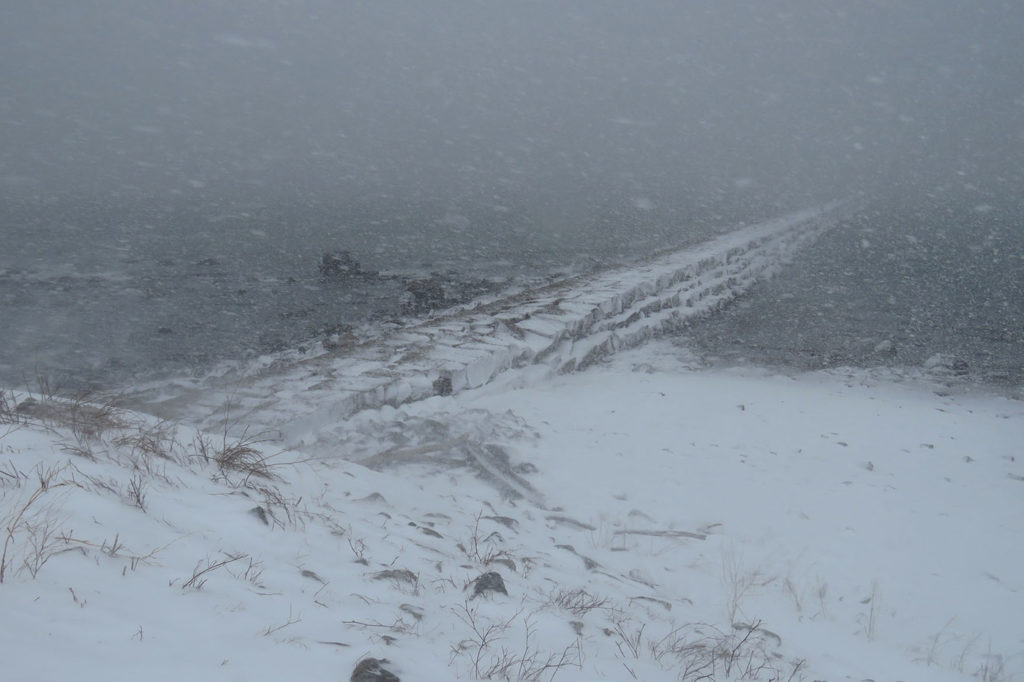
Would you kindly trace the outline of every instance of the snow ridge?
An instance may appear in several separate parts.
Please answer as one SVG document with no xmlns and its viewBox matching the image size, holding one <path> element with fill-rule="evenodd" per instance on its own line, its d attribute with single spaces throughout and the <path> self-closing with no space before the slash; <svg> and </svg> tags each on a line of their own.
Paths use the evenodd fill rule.
<svg viewBox="0 0 1024 682">
<path fill-rule="evenodd" d="M 207 378 L 191 385 L 178 383 L 135 395 L 131 407 L 167 418 L 186 418 L 209 429 L 236 423 L 278 434 L 287 448 L 314 443 L 323 424 L 341 421 L 361 410 L 405 403 L 483 386 L 508 369 L 540 364 L 559 374 L 581 369 L 618 350 L 633 347 L 688 320 L 709 313 L 746 291 L 752 284 L 778 271 L 794 254 L 836 223 L 838 203 L 797 212 L 728 233 L 695 247 L 666 251 L 632 265 L 591 275 L 574 277 L 495 301 L 484 302 L 435 317 L 369 342 L 353 343 L 315 357 L 277 361 L 255 373 Z"/>
</svg>

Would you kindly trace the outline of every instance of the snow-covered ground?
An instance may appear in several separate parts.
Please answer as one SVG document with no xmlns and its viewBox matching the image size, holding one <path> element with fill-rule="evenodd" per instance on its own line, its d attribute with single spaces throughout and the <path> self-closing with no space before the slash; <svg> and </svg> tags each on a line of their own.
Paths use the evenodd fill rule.
<svg viewBox="0 0 1024 682">
<path fill-rule="evenodd" d="M 671 342 L 650 340 L 693 316 L 708 314 L 783 264 L 834 222 L 835 205 L 796 213 L 625 267 L 475 304 L 370 338 L 343 340 L 318 352 L 289 352 L 198 379 L 175 379 L 137 387 L 120 397 L 120 408 L 5 391 L 0 408 L 0 616 L 6 655 L 3 680 L 208 678 L 218 680 L 345 679 L 361 660 L 410 680 L 478 679 L 803 680 L 1008 680 L 1024 676 L 1022 555 L 1024 406 L 1020 400 L 945 381 L 942 357 L 917 376 L 859 370 L 789 376 L 753 369 L 711 369 Z"/>
<path fill-rule="evenodd" d="M 0 508 L 3 569 L 0 599 L 4 680 L 346 680 L 360 658 L 374 657 L 403 680 L 490 679 L 623 680 L 1024 680 L 1024 452 L 1024 403 L 973 389 L 862 371 L 785 375 L 754 369 L 705 368 L 667 341 L 654 341 L 567 375 L 536 364 L 505 372 L 489 385 L 405 404 L 365 409 L 332 426 L 335 446 L 283 451 L 238 427 L 197 433 L 195 425 L 48 401 L 24 404 L 25 395 L 8 393 L 0 433 Z M 491 571 L 500 574 L 508 594 L 475 591 L 476 578 Z"/>
</svg>

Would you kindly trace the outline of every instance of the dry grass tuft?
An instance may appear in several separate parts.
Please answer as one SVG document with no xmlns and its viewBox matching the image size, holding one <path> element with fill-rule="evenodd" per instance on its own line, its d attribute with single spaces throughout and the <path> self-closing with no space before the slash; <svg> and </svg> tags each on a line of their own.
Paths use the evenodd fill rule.
<svg viewBox="0 0 1024 682">
<path fill-rule="evenodd" d="M 497 546 L 504 541 L 500 533 L 495 531 L 483 537 L 480 526 L 480 522 L 484 517 L 482 512 L 478 512 L 475 517 L 473 526 L 469 537 L 467 541 L 455 544 L 465 555 L 468 559 L 485 567 L 495 563 L 501 564 L 516 573 L 517 567 L 515 561 L 509 551 Z"/>
<path fill-rule="evenodd" d="M 231 564 L 235 562 L 250 557 L 247 554 L 241 553 L 239 554 L 226 554 L 224 559 L 214 560 L 207 558 L 198 562 L 193 570 L 191 577 L 184 582 L 181 587 L 182 590 L 193 590 L 198 591 L 202 589 L 211 573 Z"/>
<path fill-rule="evenodd" d="M 193 447 L 198 457 L 206 463 L 214 463 L 222 473 L 234 472 L 243 474 L 245 478 L 255 477 L 269 480 L 273 478 L 271 470 L 270 457 L 263 454 L 258 446 L 267 441 L 257 436 L 251 436 L 246 429 L 240 438 L 231 439 L 224 433 L 218 445 L 212 439 L 201 433 L 197 433 L 193 441 Z"/>
<path fill-rule="evenodd" d="M 466 637 L 450 647 L 450 664 L 454 665 L 458 662 L 473 679 L 484 680 L 522 680 L 526 681 L 553 680 L 561 669 L 574 668 L 582 670 L 583 655 L 579 640 L 572 642 L 560 650 L 545 652 L 538 647 L 536 631 L 531 615 L 518 611 L 506 619 L 490 620 L 466 603 L 456 609 L 455 614 L 468 630 Z M 513 625 L 517 620 L 521 620 L 523 631 L 521 646 L 512 647 L 502 643 L 509 639 Z"/>
<path fill-rule="evenodd" d="M 639 678 L 627 662 L 649 655 L 665 672 L 674 671 L 678 680 L 685 682 L 695 682 L 707 680 L 728 679 L 774 682 L 796 679 L 804 665 L 804 660 L 785 662 L 776 650 L 782 641 L 776 634 L 764 629 L 760 621 L 749 624 L 735 624 L 731 631 L 724 631 L 706 623 L 691 623 L 673 629 L 658 639 L 646 635 L 646 624 L 635 622 L 620 612 L 612 617 L 612 627 L 604 630 L 607 636 L 614 638 L 624 666 L 634 679 Z"/>
<path fill-rule="evenodd" d="M 174 424 L 164 421 L 154 425 L 138 425 L 132 430 L 119 436 L 112 441 L 115 446 L 126 449 L 130 452 L 133 459 L 146 459 L 155 458 L 175 462 L 179 461 L 176 455 L 178 444 L 174 434 Z"/>
<path fill-rule="evenodd" d="M 0 390 L 0 426 L 8 426 L 17 427 L 25 424 L 25 417 L 17 411 L 15 395 L 9 392 Z M 5 434 L 11 432 L 8 429 Z"/>
<path fill-rule="evenodd" d="M 51 392 L 48 387 L 37 395 L 30 395 L 15 405 L 13 394 L 2 394 L 0 401 L 0 423 L 17 424 L 36 423 L 53 428 L 65 428 L 70 430 L 78 440 L 94 439 L 109 431 L 127 428 L 130 424 L 121 410 L 116 407 L 112 399 L 99 399 L 94 401 L 92 394 L 84 393 L 69 397 L 62 397 Z"/>
<path fill-rule="evenodd" d="M 80 487 L 74 480 L 62 477 L 68 465 L 45 467 L 41 464 L 35 470 L 37 486 L 25 499 L 11 501 L 13 491 L 3 491 L 0 502 L 9 504 L 0 507 L 0 531 L 3 535 L 3 542 L 0 551 L 0 585 L 4 582 L 15 565 L 29 572 L 33 579 L 50 558 L 68 549 L 68 543 L 60 529 L 60 523 L 54 506 L 43 499 L 55 490 L 71 486 Z M 14 470 L 15 490 L 28 481 L 28 477 Z"/>
<path fill-rule="evenodd" d="M 567 611 L 577 617 L 582 617 L 596 609 L 604 609 L 607 605 L 608 599 L 592 594 L 583 588 L 572 590 L 559 589 L 549 594 L 549 603 L 554 606 Z"/>
</svg>

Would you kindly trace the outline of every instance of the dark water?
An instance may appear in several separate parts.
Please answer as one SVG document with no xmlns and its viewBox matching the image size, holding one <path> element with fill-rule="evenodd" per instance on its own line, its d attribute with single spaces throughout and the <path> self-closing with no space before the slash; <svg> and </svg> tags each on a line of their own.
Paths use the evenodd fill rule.
<svg viewBox="0 0 1024 682">
<path fill-rule="evenodd" d="M 167 372 L 202 372 L 217 363 L 320 342 L 337 332 L 396 322 L 409 313 L 404 289 L 409 280 L 440 273 L 449 301 L 563 273 L 590 269 L 646 253 L 663 246 L 701 238 L 742 215 L 711 215 L 706 221 L 691 220 L 625 197 L 593 204 L 588 214 L 561 215 L 539 207 L 471 201 L 453 209 L 452 203 L 381 196 L 325 202 L 264 201 L 134 202 L 66 200 L 5 205 L 2 211 L 4 246 L 0 251 L 0 384 L 29 386 L 41 375 L 66 390 L 101 389 Z M 383 275 L 326 282 L 317 268 L 323 253 L 348 250 L 365 271 L 381 271 Z"/>
<path fill-rule="evenodd" d="M 740 300 L 713 317 L 697 322 L 684 332 L 685 341 L 696 350 L 727 360 L 812 368 L 839 366 L 937 367 L 981 382 L 1017 386 L 1024 384 L 1024 214 L 1018 208 L 981 203 L 935 200 L 912 206 L 889 205 L 860 212 L 823 237 L 773 280 L 760 284 Z"/>
<path fill-rule="evenodd" d="M 40 374 L 63 389 L 108 388 L 164 373 L 204 371 L 216 363 L 321 342 L 340 331 L 397 322 L 402 319 L 404 282 L 434 272 L 443 273 L 449 289 L 465 295 L 623 261 L 669 245 L 692 242 L 741 222 L 768 218 L 782 212 L 778 206 L 723 213 L 665 214 L 643 202 L 616 201 L 614 211 L 597 206 L 587 218 L 546 215 L 542 209 L 479 203 L 455 209 L 448 205 L 383 197 L 335 203 L 289 204 L 262 201 L 165 205 L 70 202 L 7 207 L 4 228 L 9 238 L 0 252 L 0 383 L 10 386 L 32 384 Z M 682 336 L 695 349 L 724 359 L 812 368 L 839 365 L 919 366 L 938 361 L 985 382 L 1020 384 L 1024 378 L 1024 228 L 1019 210 L 967 201 L 922 201 L 914 207 L 866 206 L 805 252 L 785 271 L 716 315 L 692 324 Z M 348 249 L 366 268 L 396 275 L 325 282 L 317 268 L 322 253 Z"/>
</svg>

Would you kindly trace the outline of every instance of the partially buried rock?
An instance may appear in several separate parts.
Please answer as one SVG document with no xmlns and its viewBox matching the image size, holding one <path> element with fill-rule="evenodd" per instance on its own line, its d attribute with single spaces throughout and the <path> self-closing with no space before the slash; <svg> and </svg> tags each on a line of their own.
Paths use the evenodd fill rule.
<svg viewBox="0 0 1024 682">
<path fill-rule="evenodd" d="M 249 512 L 262 522 L 265 525 L 270 525 L 267 512 L 262 506 L 257 505 L 257 506 L 249 510 Z"/>
<path fill-rule="evenodd" d="M 356 665 L 350 678 L 350 682 L 400 682 L 400 678 L 382 666 L 382 664 L 388 663 L 387 659 L 366 658 L 362 660 Z"/>
<path fill-rule="evenodd" d="M 39 409 L 40 403 L 36 399 L 29 397 L 16 405 L 15 412 L 19 414 L 31 415 Z"/>
<path fill-rule="evenodd" d="M 474 590 L 473 597 L 476 597 L 486 592 L 495 592 L 506 595 L 508 594 L 502 578 L 500 574 L 496 572 L 490 572 L 480 575 L 474 582 Z"/>
<path fill-rule="evenodd" d="M 453 390 L 452 380 L 450 375 L 443 375 L 434 380 L 432 385 L 436 396 L 447 396 L 452 394 Z"/>
<path fill-rule="evenodd" d="M 429 278 L 410 281 L 405 286 L 405 293 L 403 297 L 403 307 L 405 312 L 417 314 L 427 313 L 433 310 L 439 310 L 446 307 L 445 280 L 437 274 Z"/>
<path fill-rule="evenodd" d="M 354 499 L 355 502 L 371 503 L 375 503 L 387 504 L 387 500 L 383 495 L 378 492 L 374 492 L 362 498 Z"/>
</svg>

